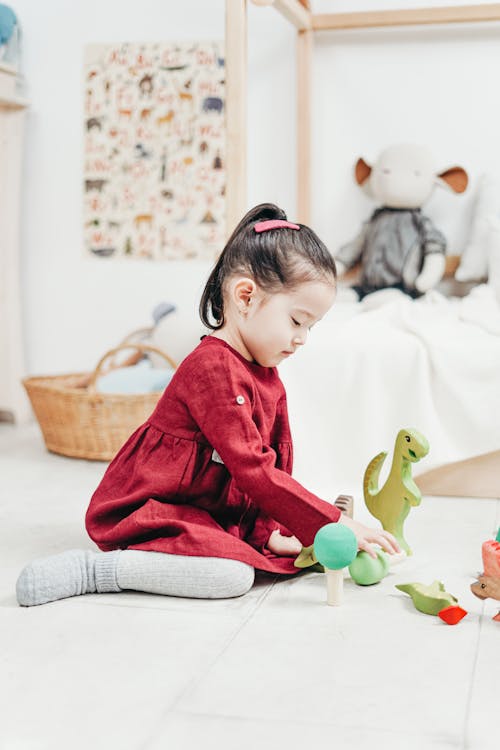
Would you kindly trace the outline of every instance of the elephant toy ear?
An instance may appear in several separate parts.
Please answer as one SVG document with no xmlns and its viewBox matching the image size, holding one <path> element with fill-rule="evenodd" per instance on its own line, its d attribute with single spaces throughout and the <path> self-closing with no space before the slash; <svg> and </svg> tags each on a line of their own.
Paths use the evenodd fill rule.
<svg viewBox="0 0 500 750">
<path fill-rule="evenodd" d="M 354 172 L 356 181 L 359 186 L 363 186 L 370 176 L 372 171 L 372 167 L 365 162 L 363 158 L 359 158 L 355 166 Z"/>
<path fill-rule="evenodd" d="M 437 175 L 436 182 L 441 186 L 456 193 L 463 193 L 466 189 L 468 185 L 468 176 L 466 171 L 462 167 L 454 166 Z"/>
<path fill-rule="evenodd" d="M 356 183 L 367 196 L 372 199 L 376 199 L 376 197 L 373 193 L 370 177 L 372 173 L 372 168 L 363 158 L 359 158 L 355 165 L 354 171 L 354 175 Z"/>
</svg>

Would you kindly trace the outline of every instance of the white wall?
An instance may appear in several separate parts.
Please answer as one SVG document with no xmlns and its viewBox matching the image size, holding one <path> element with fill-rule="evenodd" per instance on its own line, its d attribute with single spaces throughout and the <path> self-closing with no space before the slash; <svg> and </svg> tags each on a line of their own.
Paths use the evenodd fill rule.
<svg viewBox="0 0 500 750">
<path fill-rule="evenodd" d="M 314 122 L 313 171 L 314 199 L 313 225 L 333 248 L 356 235 L 361 218 L 368 216 L 374 205 L 359 191 L 352 178 L 352 167 L 359 155 L 371 162 L 386 145 L 403 141 L 427 144 L 434 153 L 440 170 L 456 164 L 465 167 L 471 180 L 468 192 L 460 197 L 438 188 L 424 209 L 448 238 L 450 253 L 461 253 L 466 240 L 477 177 L 484 171 L 500 171 L 500 100 L 495 91 L 500 71 L 500 23 L 481 24 L 375 29 L 316 34 L 314 63 Z M 315 0 L 316 12 L 443 6 L 461 4 L 449 1 L 373 2 Z"/>
<path fill-rule="evenodd" d="M 26 93 L 31 103 L 27 122 L 22 222 L 22 275 L 26 360 L 27 372 L 40 374 L 90 369 L 104 351 L 116 344 L 129 331 L 150 323 L 152 307 L 164 299 L 179 305 L 180 335 L 196 321 L 198 300 L 211 265 L 203 262 L 181 262 L 111 261 L 83 254 L 82 225 L 83 44 L 95 42 L 201 39 L 224 39 L 224 0 L 143 0 L 139 3 L 128 0 L 89 0 L 73 2 L 66 0 L 16 0 L 12 4 L 22 24 Z M 251 34 L 249 117 L 250 136 L 249 201 L 276 200 L 292 212 L 295 201 L 292 161 L 295 126 L 287 127 L 294 114 L 293 88 L 289 80 L 295 37 L 293 30 L 275 11 L 251 7 L 249 15 Z M 275 110 L 270 118 L 269 108 L 279 105 L 279 116 Z M 281 138 L 280 125 L 288 132 Z M 261 18 L 266 18 L 265 28 L 260 27 Z"/>
<path fill-rule="evenodd" d="M 22 278 L 27 372 L 46 373 L 88 369 L 103 352 L 134 328 L 149 323 L 151 308 L 162 299 L 175 302 L 180 308 L 180 336 L 195 318 L 199 294 L 209 269 L 208 264 L 109 260 L 85 257 L 82 245 L 82 64 L 84 43 L 97 42 L 224 38 L 224 0 L 74 0 L 10 0 L 24 28 L 24 72 L 31 106 L 27 123 L 22 223 Z M 352 236 L 373 207 L 352 183 L 352 165 L 359 154 L 372 160 L 381 148 L 396 140 L 428 143 L 444 168 L 457 162 L 467 168 L 474 184 L 481 171 L 500 167 L 498 74 L 500 70 L 500 25 L 466 26 L 328 33 L 316 37 L 314 67 L 313 225 L 333 249 Z M 249 3 L 249 205 L 265 200 L 275 200 L 294 216 L 295 141 L 294 32 L 275 10 L 258 8 Z M 459 198 L 444 193 L 433 196 L 426 211 L 449 236 L 454 253 L 463 247 L 473 194 Z M 443 2 L 335 2 L 312 0 L 316 12 L 454 4 Z"/>
</svg>

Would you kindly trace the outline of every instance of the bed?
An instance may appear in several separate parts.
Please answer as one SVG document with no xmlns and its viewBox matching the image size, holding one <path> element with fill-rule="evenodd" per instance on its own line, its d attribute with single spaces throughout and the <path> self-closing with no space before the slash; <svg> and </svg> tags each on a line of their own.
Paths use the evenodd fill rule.
<svg viewBox="0 0 500 750">
<path fill-rule="evenodd" d="M 425 474 L 418 482 L 426 493 L 477 496 L 497 496 L 500 489 L 500 389 L 500 309 L 493 291 L 486 283 L 475 287 L 466 297 L 448 297 L 434 290 L 416 301 L 394 290 L 367 297 L 362 303 L 347 301 L 341 288 L 338 301 L 319 325 L 311 332 L 307 347 L 281 365 L 280 370 L 288 395 L 290 416 L 295 445 L 295 472 L 298 479 L 325 497 L 339 492 L 360 495 L 364 470 L 372 457 L 382 450 L 391 453 L 396 434 L 400 428 L 414 427 L 426 436 L 431 446 L 428 456 L 414 468 L 414 475 Z M 443 473 L 437 468 L 458 463 L 456 470 Z"/>
</svg>

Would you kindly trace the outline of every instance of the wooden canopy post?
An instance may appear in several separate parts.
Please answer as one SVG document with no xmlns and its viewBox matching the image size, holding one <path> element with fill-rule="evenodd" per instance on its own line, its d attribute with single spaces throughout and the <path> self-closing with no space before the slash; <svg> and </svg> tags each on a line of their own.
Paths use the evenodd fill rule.
<svg viewBox="0 0 500 750">
<path fill-rule="evenodd" d="M 489 3 L 478 5 L 465 5 L 409 9 L 345 13 L 317 14 L 313 16 L 313 30 L 363 29 L 367 28 L 418 25 L 429 25 L 496 21 L 500 20 L 500 3 Z"/>
<path fill-rule="evenodd" d="M 261 6 L 273 6 L 289 21 L 297 28 L 297 165 L 297 197 L 296 220 L 302 223 L 310 223 L 311 205 L 311 94 L 312 78 L 311 74 L 313 42 L 312 17 L 308 0 L 253 0 L 254 4 Z"/>
<path fill-rule="evenodd" d="M 312 78 L 311 74 L 313 41 L 313 33 L 311 29 L 298 30 L 297 47 L 297 217 L 298 222 L 309 224 L 311 220 L 311 122 L 311 96 Z"/>
<path fill-rule="evenodd" d="M 273 6 L 289 21 L 299 29 L 311 28 L 311 21 L 310 4 L 309 0 L 253 0 L 253 4 L 260 6 Z"/>
<path fill-rule="evenodd" d="M 246 210 L 247 199 L 247 29 L 247 0 L 226 0 L 225 58 L 226 80 L 226 238 L 230 235 Z"/>
</svg>

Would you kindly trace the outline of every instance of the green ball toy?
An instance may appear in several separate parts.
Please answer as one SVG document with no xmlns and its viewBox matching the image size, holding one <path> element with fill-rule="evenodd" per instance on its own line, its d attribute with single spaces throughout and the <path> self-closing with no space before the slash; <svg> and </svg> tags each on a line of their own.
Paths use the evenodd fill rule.
<svg viewBox="0 0 500 750">
<path fill-rule="evenodd" d="M 317 533 L 314 540 L 314 552 L 317 559 L 325 568 L 332 570 L 339 570 L 350 565 L 356 556 L 358 548 L 357 540 L 355 534 L 346 526 L 340 523 L 331 523 L 322 527 Z"/>
<path fill-rule="evenodd" d="M 360 551 L 349 566 L 349 572 L 353 580 L 360 585 L 372 585 L 382 580 L 387 574 L 389 570 L 389 563 L 386 554 L 381 550 L 377 550 L 377 559 L 373 559 L 366 551 Z"/>
</svg>

